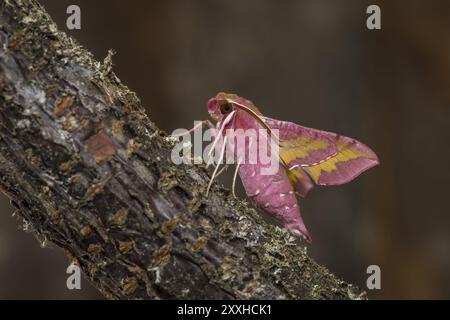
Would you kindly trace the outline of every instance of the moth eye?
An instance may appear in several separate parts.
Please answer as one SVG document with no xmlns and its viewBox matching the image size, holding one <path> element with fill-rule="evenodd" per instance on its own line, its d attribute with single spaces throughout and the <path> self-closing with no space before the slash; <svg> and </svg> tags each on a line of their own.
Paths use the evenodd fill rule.
<svg viewBox="0 0 450 320">
<path fill-rule="evenodd" d="M 221 114 L 225 115 L 225 114 L 229 113 L 232 109 L 232 105 L 228 102 L 226 101 L 222 101 L 218 104 L 220 105 L 220 110 Z"/>
</svg>

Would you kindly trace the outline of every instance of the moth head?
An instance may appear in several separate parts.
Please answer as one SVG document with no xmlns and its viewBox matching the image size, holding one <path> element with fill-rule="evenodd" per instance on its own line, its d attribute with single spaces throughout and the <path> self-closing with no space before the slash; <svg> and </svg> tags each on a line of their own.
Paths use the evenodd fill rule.
<svg viewBox="0 0 450 320">
<path fill-rule="evenodd" d="M 234 94 L 219 92 L 217 96 L 213 98 L 208 101 L 208 111 L 213 119 L 220 122 L 224 119 L 232 120 L 230 119 L 236 116 L 243 117 L 247 117 L 260 118 L 262 115 L 258 109 L 251 101 Z"/>
<path fill-rule="evenodd" d="M 233 103 L 224 98 L 220 98 L 216 97 L 211 99 L 208 102 L 208 111 L 212 118 L 218 121 L 222 120 L 225 117 L 231 113 L 234 109 Z"/>
</svg>

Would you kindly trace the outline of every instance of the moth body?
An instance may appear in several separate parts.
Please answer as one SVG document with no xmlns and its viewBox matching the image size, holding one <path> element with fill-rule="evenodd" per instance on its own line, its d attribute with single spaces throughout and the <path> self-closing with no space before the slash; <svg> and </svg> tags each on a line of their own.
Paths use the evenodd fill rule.
<svg viewBox="0 0 450 320">
<path fill-rule="evenodd" d="M 302 218 L 300 212 L 297 199 L 293 188 L 283 167 L 280 165 L 277 173 L 272 175 L 262 175 L 260 171 L 260 165 L 242 164 L 239 169 L 239 174 L 246 193 L 256 205 L 285 225 L 291 232 L 304 238 L 308 241 L 311 241 L 311 237 L 305 226 Z"/>
</svg>

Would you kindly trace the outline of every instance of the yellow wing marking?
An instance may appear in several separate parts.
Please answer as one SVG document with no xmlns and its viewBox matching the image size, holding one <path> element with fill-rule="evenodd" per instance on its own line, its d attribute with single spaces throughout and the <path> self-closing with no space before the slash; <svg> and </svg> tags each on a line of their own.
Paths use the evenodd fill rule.
<svg viewBox="0 0 450 320">
<path fill-rule="evenodd" d="M 289 180 L 294 187 L 298 181 L 301 180 L 307 180 L 308 178 L 305 173 L 299 170 L 293 170 L 287 169 L 289 170 L 286 170 Z"/>
<path fill-rule="evenodd" d="M 314 151 L 328 148 L 330 143 L 326 140 L 322 139 L 313 139 L 309 137 L 301 137 L 296 139 L 286 140 L 280 141 L 280 156 L 284 162 L 288 164 L 298 158 L 303 159 L 309 156 L 311 151 Z"/>
<path fill-rule="evenodd" d="M 328 172 L 329 173 L 337 170 L 336 163 L 343 162 L 359 158 L 364 158 L 369 156 L 366 152 L 351 148 L 351 145 L 345 143 L 341 141 L 337 141 L 336 144 L 338 151 L 337 155 L 322 163 L 315 166 L 304 168 L 317 185 L 322 171 Z"/>
</svg>

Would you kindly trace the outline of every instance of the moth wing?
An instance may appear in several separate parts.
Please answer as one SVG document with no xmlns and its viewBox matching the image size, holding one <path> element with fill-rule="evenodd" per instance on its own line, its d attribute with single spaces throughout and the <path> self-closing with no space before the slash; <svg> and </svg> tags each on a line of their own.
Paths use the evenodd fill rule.
<svg viewBox="0 0 450 320">
<path fill-rule="evenodd" d="M 307 173 L 300 167 L 297 167 L 291 170 L 287 169 L 286 171 L 289 179 L 295 190 L 301 197 L 306 197 L 307 193 L 314 187 L 314 185 Z"/>
<path fill-rule="evenodd" d="M 264 119 L 266 123 L 271 129 L 278 129 L 279 147 L 280 156 L 284 163 L 290 167 L 297 166 L 307 166 L 316 164 L 337 154 L 338 150 L 335 144 L 324 131 L 314 129 L 301 126 L 294 123 L 266 118 Z"/>
<path fill-rule="evenodd" d="M 273 129 L 278 129 L 279 135 L 280 157 L 287 165 L 289 170 L 288 175 L 299 193 L 306 195 L 306 192 L 312 188 L 311 180 L 305 179 L 310 177 L 315 184 L 322 185 L 338 185 L 346 183 L 355 178 L 363 172 L 379 163 L 377 156 L 372 150 L 362 143 L 354 139 L 330 132 L 304 127 L 294 123 L 265 118 L 265 120 L 269 127 Z M 306 177 L 305 171 L 309 177 Z"/>
<path fill-rule="evenodd" d="M 379 164 L 378 156 L 368 147 L 362 143 L 354 139 L 347 137 L 338 135 L 333 133 L 329 133 L 330 138 L 333 138 L 337 147 L 338 151 L 337 155 L 319 164 L 303 168 L 317 185 L 338 185 L 347 183 L 355 178 L 365 171 Z"/>
<path fill-rule="evenodd" d="M 267 125 L 272 129 L 277 129 L 278 131 L 280 157 L 287 166 L 287 173 L 290 181 L 299 195 L 305 197 L 314 185 L 311 179 L 303 168 L 306 166 L 316 164 L 337 154 L 338 150 L 335 144 L 328 136 L 324 135 L 322 131 L 301 126 L 294 123 L 276 120 L 268 118 L 264 118 Z"/>
</svg>

